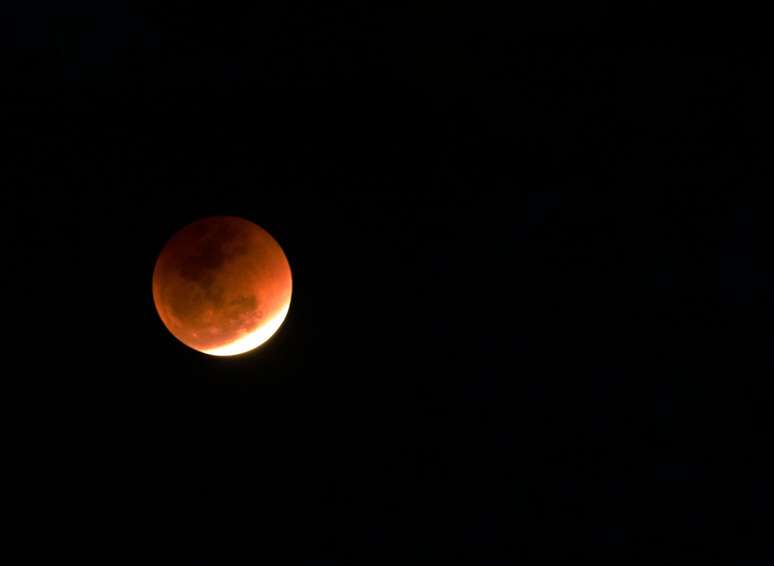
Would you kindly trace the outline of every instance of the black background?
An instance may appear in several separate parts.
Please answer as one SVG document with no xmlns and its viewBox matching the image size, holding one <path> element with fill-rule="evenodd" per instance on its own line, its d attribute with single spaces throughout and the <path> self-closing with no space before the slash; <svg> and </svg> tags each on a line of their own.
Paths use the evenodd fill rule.
<svg viewBox="0 0 774 566">
<path fill-rule="evenodd" d="M 428 564 L 455 560 L 470 564 L 563 563 L 611 558 L 624 564 L 687 563 L 733 545 L 728 564 L 762 564 L 771 558 L 771 390 L 770 211 L 762 196 L 772 185 L 764 170 L 771 124 L 771 54 L 753 45 L 645 40 L 606 41 L 588 32 L 599 26 L 588 14 L 527 10 L 517 15 L 473 13 L 444 9 L 242 8 L 201 10 L 181 3 L 147 9 L 114 3 L 27 7 L 3 26 L 10 66 L 4 89 L 3 125 L 11 144 L 4 176 L 13 241 L 22 254 L 22 283 L 34 289 L 43 314 L 28 323 L 36 334 L 54 318 L 50 348 L 24 358 L 15 380 L 34 382 L 40 413 L 15 438 L 44 463 L 34 468 L 32 494 L 48 487 L 38 512 L 32 513 L 33 548 L 50 548 L 57 532 L 73 552 L 98 551 L 107 564 L 129 558 L 176 564 Z M 240 215 L 266 228 L 284 247 L 294 274 L 294 295 L 288 319 L 273 339 L 251 355 L 219 360 L 190 351 L 166 332 L 153 307 L 150 284 L 154 262 L 166 239 L 197 217 L 219 214 Z"/>
</svg>

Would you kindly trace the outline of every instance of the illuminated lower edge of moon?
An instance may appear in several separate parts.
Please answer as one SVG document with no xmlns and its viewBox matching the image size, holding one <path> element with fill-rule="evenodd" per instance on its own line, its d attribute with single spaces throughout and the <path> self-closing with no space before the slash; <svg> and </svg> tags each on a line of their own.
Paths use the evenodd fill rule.
<svg viewBox="0 0 774 566">
<path fill-rule="evenodd" d="M 251 332 L 239 338 L 228 344 L 207 350 L 202 350 L 203 353 L 215 356 L 232 356 L 241 354 L 254 349 L 261 345 L 274 335 L 282 324 L 289 310 L 289 302 L 273 316 L 273 317 Z"/>
</svg>

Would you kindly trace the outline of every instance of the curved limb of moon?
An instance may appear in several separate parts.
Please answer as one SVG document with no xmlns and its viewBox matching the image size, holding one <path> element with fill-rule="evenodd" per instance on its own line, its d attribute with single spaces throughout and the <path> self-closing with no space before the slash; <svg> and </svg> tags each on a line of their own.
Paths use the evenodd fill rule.
<svg viewBox="0 0 774 566">
<path fill-rule="evenodd" d="M 271 318 L 251 332 L 243 336 L 228 344 L 207 350 L 202 350 L 204 353 L 215 356 L 232 356 L 247 352 L 256 348 L 268 340 L 279 328 L 282 324 L 289 310 L 289 302 L 283 307 Z"/>
</svg>

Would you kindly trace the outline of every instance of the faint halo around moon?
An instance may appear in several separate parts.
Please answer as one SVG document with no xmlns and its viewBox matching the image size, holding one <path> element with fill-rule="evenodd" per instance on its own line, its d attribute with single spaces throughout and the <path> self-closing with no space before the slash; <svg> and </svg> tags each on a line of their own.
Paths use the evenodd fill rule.
<svg viewBox="0 0 774 566">
<path fill-rule="evenodd" d="M 177 231 L 163 248 L 156 262 L 153 277 L 153 298 L 158 313 L 165 326 L 180 341 L 197 351 L 216 356 L 233 356 L 253 350 L 270 339 L 282 324 L 289 310 L 292 290 L 292 279 L 289 263 L 281 247 L 268 232 L 248 220 L 231 216 L 214 216 L 198 220 Z"/>
</svg>

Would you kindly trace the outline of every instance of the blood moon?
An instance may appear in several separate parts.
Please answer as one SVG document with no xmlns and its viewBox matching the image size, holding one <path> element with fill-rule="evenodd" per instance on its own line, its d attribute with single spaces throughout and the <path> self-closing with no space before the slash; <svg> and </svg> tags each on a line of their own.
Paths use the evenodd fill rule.
<svg viewBox="0 0 774 566">
<path fill-rule="evenodd" d="M 178 231 L 164 246 L 155 264 L 152 289 L 155 306 L 163 323 L 176 338 L 197 351 L 216 356 L 230 356 L 250 351 L 267 341 L 281 326 L 289 310 L 292 288 L 292 281 L 289 263 L 281 247 L 271 235 L 259 226 L 242 218 L 230 216 L 215 216 L 197 220 Z"/>
</svg>

